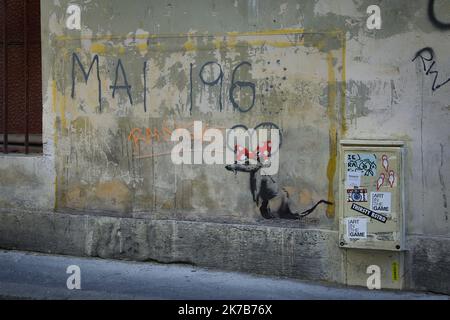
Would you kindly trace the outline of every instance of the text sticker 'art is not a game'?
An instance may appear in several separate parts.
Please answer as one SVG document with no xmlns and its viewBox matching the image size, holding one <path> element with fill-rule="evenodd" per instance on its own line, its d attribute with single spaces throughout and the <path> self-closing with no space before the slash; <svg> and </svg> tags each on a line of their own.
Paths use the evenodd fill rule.
<svg viewBox="0 0 450 320">
<path fill-rule="evenodd" d="M 391 213 L 391 199 L 392 197 L 390 192 L 371 192 L 371 200 L 370 207 L 373 211 L 381 213 Z"/>
<path fill-rule="evenodd" d="M 354 239 L 354 240 L 361 239 L 366 239 L 367 237 L 367 218 L 347 218 L 346 220 L 347 234 L 347 238 L 351 240 Z"/>
</svg>

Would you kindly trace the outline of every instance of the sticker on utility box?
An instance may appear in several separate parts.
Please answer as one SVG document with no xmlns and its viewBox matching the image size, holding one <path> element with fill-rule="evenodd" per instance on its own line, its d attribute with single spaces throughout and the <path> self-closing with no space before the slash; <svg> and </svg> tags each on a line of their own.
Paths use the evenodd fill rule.
<svg viewBox="0 0 450 320">
<path fill-rule="evenodd" d="M 347 176 L 346 183 L 348 188 L 360 187 L 361 185 L 361 173 L 359 172 L 347 172 Z"/>
<path fill-rule="evenodd" d="M 356 153 L 354 154 L 347 154 L 347 172 L 357 172 L 364 176 L 370 176 L 372 177 L 377 175 L 377 159 L 375 154 Z"/>
<path fill-rule="evenodd" d="M 368 202 L 368 193 L 367 189 L 362 189 L 354 187 L 356 188 L 352 189 L 347 189 L 347 202 Z"/>
<path fill-rule="evenodd" d="M 387 219 L 387 217 L 386 217 L 381 214 L 375 212 L 367 208 L 361 206 L 355 203 L 353 203 L 351 207 L 351 209 L 369 217 L 383 223 L 386 223 Z"/>
<path fill-rule="evenodd" d="M 371 210 L 380 213 L 391 213 L 391 193 L 389 192 L 371 192 L 371 199 L 370 206 Z"/>
<path fill-rule="evenodd" d="M 366 239 L 367 239 L 367 218 L 348 218 L 344 221 L 346 221 L 347 233 L 347 238 L 351 240 Z"/>
</svg>

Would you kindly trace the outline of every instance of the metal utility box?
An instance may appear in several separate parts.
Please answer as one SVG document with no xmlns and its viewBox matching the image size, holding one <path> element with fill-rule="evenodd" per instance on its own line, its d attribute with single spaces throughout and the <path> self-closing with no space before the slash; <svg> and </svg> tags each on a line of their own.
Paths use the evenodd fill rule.
<svg viewBox="0 0 450 320">
<path fill-rule="evenodd" d="M 340 246 L 344 248 L 352 248 L 400 251 L 404 250 L 404 240 L 403 165 L 403 143 L 394 141 L 367 141 L 347 140 L 341 141 L 340 154 L 340 165 L 339 230 L 339 238 Z"/>
</svg>

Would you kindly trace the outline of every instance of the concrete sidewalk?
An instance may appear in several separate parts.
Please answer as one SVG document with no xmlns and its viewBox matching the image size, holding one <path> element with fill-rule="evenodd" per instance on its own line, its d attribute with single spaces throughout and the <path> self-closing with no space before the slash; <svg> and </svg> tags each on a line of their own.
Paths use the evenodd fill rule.
<svg viewBox="0 0 450 320">
<path fill-rule="evenodd" d="M 295 280 L 251 275 L 229 272 L 221 272 L 183 265 L 163 265 L 151 263 L 142 263 L 55 256 L 6 251 L 0 251 L 0 298 L 51 299 L 128 299 L 225 300 L 256 300 L 347 299 L 378 299 L 387 300 L 392 299 L 449 300 L 448 296 L 408 292 L 374 291 L 309 283 Z M 67 266 L 76 265 L 81 268 L 81 290 L 68 290 L 66 284 L 69 274 L 66 274 Z"/>
</svg>

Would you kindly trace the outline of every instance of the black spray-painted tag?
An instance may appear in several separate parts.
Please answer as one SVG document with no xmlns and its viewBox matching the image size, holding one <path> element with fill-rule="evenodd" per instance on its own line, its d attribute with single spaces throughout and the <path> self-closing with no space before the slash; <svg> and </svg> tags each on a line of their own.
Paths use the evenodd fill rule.
<svg viewBox="0 0 450 320">
<path fill-rule="evenodd" d="M 361 206 L 355 203 L 353 203 L 351 207 L 351 209 L 365 215 L 378 221 L 384 223 L 386 223 L 387 219 L 386 217 L 371 210 Z"/>
</svg>

